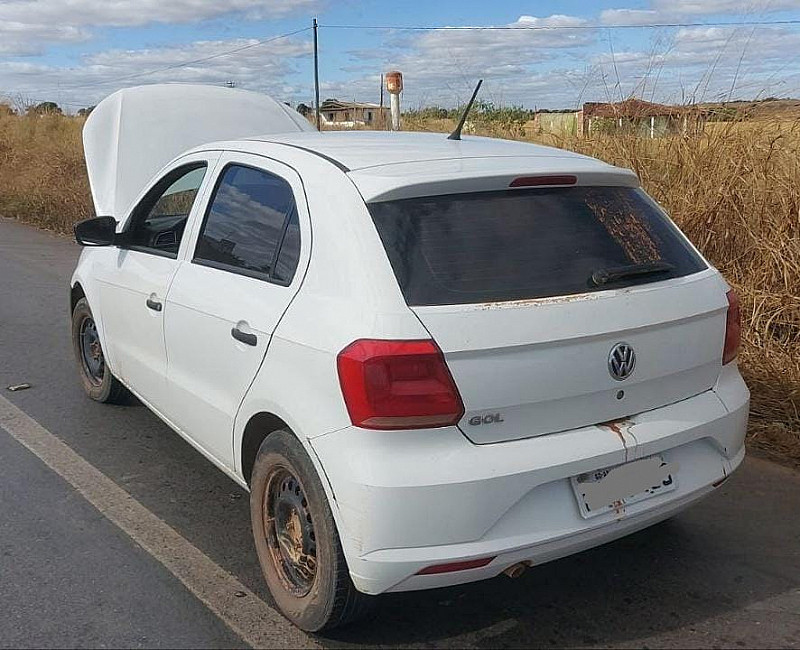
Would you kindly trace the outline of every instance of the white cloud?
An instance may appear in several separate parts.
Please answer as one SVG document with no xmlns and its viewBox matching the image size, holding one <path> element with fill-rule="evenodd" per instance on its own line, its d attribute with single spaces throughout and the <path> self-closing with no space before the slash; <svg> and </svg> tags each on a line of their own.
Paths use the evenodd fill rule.
<svg viewBox="0 0 800 650">
<path fill-rule="evenodd" d="M 664 18 L 663 14 L 655 10 L 621 9 L 609 9 L 601 12 L 600 21 L 603 25 L 640 25 L 651 24 L 659 22 Z"/>
<path fill-rule="evenodd" d="M 604 25 L 617 25 L 624 24 L 639 25 L 669 22 L 693 22 L 705 16 L 732 15 L 755 17 L 769 13 L 788 10 L 800 9 L 800 0 L 652 0 L 648 9 L 609 9 L 601 11 L 600 22 Z"/>
<path fill-rule="evenodd" d="M 40 54 L 43 48 L 43 44 L 47 42 L 80 42 L 88 39 L 89 35 L 86 30 L 70 25 L 45 25 L 33 24 L 11 21 L 0 21 L 0 55 L 29 55 Z"/>
<path fill-rule="evenodd" d="M 166 2 L 162 0 L 12 0 L 0 2 L 0 53 L 7 55 L 24 55 L 40 53 L 47 44 L 79 41 L 89 38 L 91 27 L 133 27 L 156 23 L 191 23 L 237 13 L 258 19 L 282 17 L 293 13 L 312 10 L 320 4 L 319 0 L 170 0 Z"/>
<path fill-rule="evenodd" d="M 226 0 L 222 2 L 203 0 L 171 0 L 167 3 L 160 0 L 13 0 L 0 3 L 0 21 L 13 21 L 30 24 L 48 24 L 56 22 L 62 25 L 83 26 L 133 26 L 151 23 L 169 23 L 194 22 L 236 12 L 244 12 L 260 18 L 284 16 L 297 11 L 309 9 L 319 4 L 316 0 Z"/>
<path fill-rule="evenodd" d="M 112 50 L 83 57 L 80 66 L 68 68 L 17 60 L 0 61 L 0 89 L 15 89 L 11 99 L 23 102 L 45 99 L 53 100 L 71 107 L 92 105 L 123 85 L 170 82 L 201 83 L 222 85 L 233 80 L 238 87 L 267 92 L 280 99 L 291 99 L 304 91 L 288 81 L 299 62 L 310 57 L 311 45 L 309 39 L 296 39 L 288 38 L 261 45 L 253 39 L 236 39 L 220 41 L 200 41 L 181 46 L 135 50 Z M 234 54 L 183 66 L 186 63 L 250 45 L 255 45 Z M 177 67 L 141 76 L 131 76 L 170 66 Z"/>
<path fill-rule="evenodd" d="M 405 79 L 404 101 L 406 106 L 443 105 L 452 106 L 467 100 L 478 78 L 486 79 L 480 97 L 498 104 L 523 104 L 529 107 L 569 107 L 588 100 L 606 101 L 621 99 L 633 93 L 657 101 L 690 101 L 729 95 L 751 97 L 758 94 L 791 94 L 800 80 L 787 66 L 800 47 L 800 32 L 787 27 L 716 27 L 645 31 L 650 41 L 648 50 L 640 50 L 641 32 L 634 41 L 628 38 L 629 31 L 607 31 L 604 26 L 589 19 L 567 16 L 534 17 L 523 16 L 503 30 L 440 30 L 410 35 L 395 31 L 384 40 L 383 47 L 351 53 L 357 64 L 343 67 L 342 71 L 358 77 L 354 80 L 332 82 L 323 86 L 323 95 L 377 101 L 380 72 L 393 68 L 403 71 Z M 645 9 L 605 13 L 605 19 L 614 23 L 641 24 L 664 21 L 663 8 L 684 4 L 689 12 L 697 9 L 689 0 L 674 0 L 671 4 L 657 0 Z M 733 10 L 745 5 L 727 0 L 710 0 L 701 4 L 711 11 Z M 800 4 L 800 0 L 773 0 L 773 7 Z M 672 17 L 670 21 L 692 22 L 696 19 L 684 14 Z M 577 29 L 527 29 L 523 27 L 581 27 Z"/>
<path fill-rule="evenodd" d="M 748 14 L 774 12 L 784 10 L 800 9 L 800 0 L 653 0 L 653 6 L 659 11 L 685 16 L 694 16 L 726 14 Z"/>
<path fill-rule="evenodd" d="M 478 29 L 444 29 L 425 32 L 411 36 L 390 36 L 383 49 L 352 52 L 359 67 L 349 66 L 348 70 L 372 68 L 371 72 L 354 83 L 338 84 L 327 88 L 328 93 L 340 92 L 342 97 L 351 97 L 356 89 L 366 91 L 371 98 L 379 91 L 379 72 L 395 68 L 403 71 L 406 82 L 405 99 L 413 105 L 436 103 L 451 105 L 467 100 L 478 78 L 486 80 L 482 96 L 498 103 L 521 102 L 530 98 L 528 90 L 542 75 L 536 68 L 545 62 L 568 53 L 579 53 L 595 41 L 595 31 L 588 20 L 572 16 L 558 15 L 539 17 L 524 15 L 514 22 L 502 26 L 500 30 Z M 549 27 L 577 27 L 589 29 L 542 29 Z"/>
<path fill-rule="evenodd" d="M 529 15 L 521 15 L 516 22 L 508 26 L 513 27 L 524 27 L 528 28 L 533 27 L 551 28 L 568 27 L 579 27 L 588 25 L 589 21 L 583 18 L 572 16 L 559 14 L 555 14 L 548 17 L 537 17 Z"/>
<path fill-rule="evenodd" d="M 477 32 L 432 32 L 405 42 L 394 58 L 384 59 L 386 66 L 403 70 L 406 80 L 406 102 L 412 106 L 439 103 L 450 106 L 467 100 L 477 78 L 487 79 L 481 96 L 496 103 L 551 107 L 575 106 L 585 100 L 612 101 L 634 94 L 656 101 L 679 102 L 798 93 L 800 77 L 791 64 L 800 48 L 800 31 L 786 27 L 693 27 L 652 32 L 649 51 L 626 47 L 626 33 L 615 32 L 606 38 L 603 28 L 580 30 Z M 356 96 L 358 90 L 374 98 L 378 85 L 377 76 L 373 74 L 357 83 L 339 84 L 346 97 Z M 591 27 L 591 22 L 575 19 L 572 23 Z M 643 15 L 640 22 L 652 22 Z"/>
<path fill-rule="evenodd" d="M 800 70 L 793 63 L 800 48 L 800 30 L 788 27 L 713 27 L 652 30 L 606 30 L 607 23 L 703 22 L 699 10 L 708 15 L 742 12 L 741 17 L 759 19 L 763 12 L 800 6 L 800 0 L 652 0 L 638 9 L 613 9 L 584 18 L 564 15 L 541 17 L 524 15 L 498 29 L 448 29 L 418 32 L 391 30 L 372 49 L 354 50 L 335 74 L 323 78 L 321 97 L 378 101 L 381 72 L 400 68 L 405 76 L 404 106 L 438 105 L 452 106 L 467 100 L 478 78 L 486 79 L 480 98 L 497 103 L 555 108 L 573 106 L 585 101 L 618 99 L 632 93 L 657 101 L 680 101 L 727 96 L 733 86 L 735 96 L 751 97 L 759 93 L 785 96 L 800 91 Z M 306 34 L 246 49 L 232 55 L 148 74 L 141 73 L 181 64 L 256 43 L 246 39 L 197 41 L 186 45 L 130 50 L 113 50 L 85 56 L 74 67 L 61 67 L 28 59 L 0 59 L 0 88 L 34 99 L 50 99 L 77 105 L 91 105 L 120 86 L 171 81 L 220 84 L 232 79 L 240 87 L 268 92 L 281 99 L 308 102 L 312 96 L 310 69 L 311 39 Z M 43 41 L 76 42 L 89 38 L 94 24 L 142 25 L 156 15 L 161 22 L 202 20 L 230 12 L 284 12 L 325 0 L 237 0 L 216 6 L 201 0 L 175 0 L 161 8 L 155 0 L 109 0 L 103 5 L 96 0 L 32 0 L 28 2 L 0 0 L 0 53 L 34 53 Z M 5 20 L 24 6 L 33 8 L 26 22 Z M 322 49 L 329 71 L 331 58 L 342 54 Z M 74 7 L 73 15 L 64 19 L 65 7 Z M 642 36 L 651 40 L 642 47 Z M 89 16 L 88 7 L 98 11 Z"/>
<path fill-rule="evenodd" d="M 800 31 L 777 27 L 736 28 L 732 27 L 694 27 L 678 29 L 660 49 L 650 52 L 635 51 L 607 52 L 594 57 L 593 62 L 604 85 L 612 85 L 614 99 L 633 93 L 665 101 L 705 101 L 732 98 L 792 94 L 797 92 L 800 75 L 791 66 L 795 56 L 790 53 L 800 51 Z M 616 86 L 619 77 L 621 88 Z"/>
</svg>

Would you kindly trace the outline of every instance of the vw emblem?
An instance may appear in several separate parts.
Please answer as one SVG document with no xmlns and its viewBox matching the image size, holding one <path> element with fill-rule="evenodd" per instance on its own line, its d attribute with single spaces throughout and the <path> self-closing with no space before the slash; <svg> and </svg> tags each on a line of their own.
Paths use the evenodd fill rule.
<svg viewBox="0 0 800 650">
<path fill-rule="evenodd" d="M 625 380 L 633 373 L 636 362 L 636 357 L 633 349 L 628 343 L 620 342 L 611 349 L 608 359 L 608 366 L 609 372 L 612 378 L 619 381 Z"/>
</svg>

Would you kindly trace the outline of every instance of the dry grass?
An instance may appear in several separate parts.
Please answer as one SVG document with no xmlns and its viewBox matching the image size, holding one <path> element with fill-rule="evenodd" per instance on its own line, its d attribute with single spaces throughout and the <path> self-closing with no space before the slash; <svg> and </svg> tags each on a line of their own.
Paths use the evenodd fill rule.
<svg viewBox="0 0 800 650">
<path fill-rule="evenodd" d="M 800 120 L 736 122 L 709 125 L 704 135 L 696 138 L 670 137 L 651 140 L 628 136 L 606 136 L 589 140 L 528 135 L 520 125 L 487 122 L 474 124 L 471 130 L 486 135 L 543 141 L 634 169 L 647 189 L 669 212 L 687 234 L 737 289 L 743 303 L 744 343 L 739 363 L 752 391 L 750 444 L 800 464 Z M 58 232 L 68 232 L 73 222 L 92 213 L 80 142 L 81 120 L 54 116 L 38 118 L 0 117 L 0 215 L 14 217 Z M 445 132 L 453 128 L 452 120 L 406 121 L 409 129 Z"/>
<path fill-rule="evenodd" d="M 69 232 L 74 222 L 93 215 L 93 210 L 84 163 L 81 139 L 82 120 L 55 115 L 37 117 L 0 116 L 0 216 L 13 217 L 40 227 L 61 232 Z"/>
<path fill-rule="evenodd" d="M 740 365 L 752 392 L 750 440 L 753 445 L 800 463 L 800 121 L 787 124 L 726 123 L 708 131 L 698 139 L 675 137 L 652 140 L 608 137 L 600 140 L 566 142 L 567 147 L 635 170 L 647 191 L 667 209 L 681 228 L 735 287 L 741 299 L 744 328 Z"/>
</svg>

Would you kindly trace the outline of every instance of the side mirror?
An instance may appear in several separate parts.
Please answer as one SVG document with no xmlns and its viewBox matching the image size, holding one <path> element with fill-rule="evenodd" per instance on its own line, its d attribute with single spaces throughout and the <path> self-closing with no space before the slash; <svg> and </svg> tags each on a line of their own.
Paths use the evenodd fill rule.
<svg viewBox="0 0 800 650">
<path fill-rule="evenodd" d="M 74 227 L 74 231 L 76 242 L 83 246 L 109 246 L 114 244 L 116 239 L 116 220 L 110 216 L 103 216 L 80 221 Z"/>
</svg>

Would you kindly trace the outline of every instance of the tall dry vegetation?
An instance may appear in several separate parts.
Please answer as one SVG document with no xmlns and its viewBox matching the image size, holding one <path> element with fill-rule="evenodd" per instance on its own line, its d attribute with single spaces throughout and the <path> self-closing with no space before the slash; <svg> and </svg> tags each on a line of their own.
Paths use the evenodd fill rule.
<svg viewBox="0 0 800 650">
<path fill-rule="evenodd" d="M 747 121 L 710 124 L 700 137 L 673 136 L 651 140 L 630 135 L 605 135 L 593 139 L 563 138 L 548 142 L 636 170 L 645 188 L 670 212 L 674 219 L 739 292 L 743 306 L 744 342 L 740 363 L 753 395 L 750 434 L 751 443 L 800 462 L 800 121 L 796 120 Z M 80 139 L 81 120 L 61 116 L 25 117 L 0 117 L 0 216 L 12 217 L 60 232 L 68 232 L 75 221 L 92 213 Z M 470 130 L 487 135 L 540 140 L 544 137 L 525 133 L 521 125 L 476 121 Z M 454 122 L 446 117 L 407 121 L 406 126 L 418 130 L 449 131 Z"/>
<path fill-rule="evenodd" d="M 56 115 L 26 116 L 0 115 L 0 216 L 16 218 L 43 228 L 67 233 L 74 222 L 92 215 L 93 211 L 84 164 L 81 137 L 82 120 Z"/>
<path fill-rule="evenodd" d="M 698 138 L 670 137 L 651 140 L 629 136 L 563 142 L 568 147 L 636 171 L 647 191 L 667 209 L 678 224 L 737 290 L 742 302 L 744 344 L 739 362 L 752 393 L 750 437 L 752 443 L 800 462 L 800 120 L 782 122 L 734 122 L 708 125 L 705 133 Z"/>
</svg>

